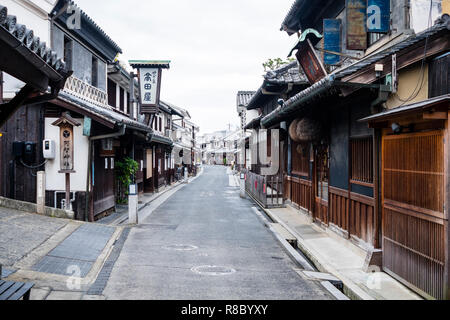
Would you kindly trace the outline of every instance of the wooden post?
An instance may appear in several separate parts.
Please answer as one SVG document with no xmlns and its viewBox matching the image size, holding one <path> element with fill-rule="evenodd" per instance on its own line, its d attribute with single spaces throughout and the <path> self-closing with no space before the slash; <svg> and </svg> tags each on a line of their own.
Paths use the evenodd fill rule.
<svg viewBox="0 0 450 320">
<path fill-rule="evenodd" d="M 450 234 L 450 134 L 449 119 L 446 122 L 446 128 L 444 138 L 444 147 L 445 175 L 444 180 L 445 186 L 444 190 L 445 198 L 444 223 L 444 246 L 445 250 L 444 291 L 444 298 L 450 301 Z M 448 114 L 450 120 L 450 110 Z"/>
<path fill-rule="evenodd" d="M 65 189 L 66 193 L 65 197 L 66 205 L 66 210 L 70 211 L 71 207 L 70 204 L 71 200 L 70 193 L 70 173 L 66 173 L 65 176 L 66 187 Z"/>
</svg>

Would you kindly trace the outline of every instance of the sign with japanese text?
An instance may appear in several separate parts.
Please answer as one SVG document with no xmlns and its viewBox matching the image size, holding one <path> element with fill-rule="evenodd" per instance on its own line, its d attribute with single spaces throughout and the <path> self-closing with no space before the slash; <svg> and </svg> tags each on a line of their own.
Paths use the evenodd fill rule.
<svg viewBox="0 0 450 320">
<path fill-rule="evenodd" d="M 385 33 L 389 32 L 390 28 L 390 0 L 367 0 L 367 28 L 368 32 L 373 33 Z"/>
<path fill-rule="evenodd" d="M 74 168 L 74 160 L 73 137 L 73 126 L 69 124 L 64 124 L 60 126 L 60 172 L 73 172 Z"/>
<path fill-rule="evenodd" d="M 140 68 L 139 71 L 141 109 L 142 113 L 149 113 L 153 114 L 157 112 L 159 101 L 160 89 L 161 73 L 161 69 L 157 68 Z"/>
<path fill-rule="evenodd" d="M 327 73 L 314 48 L 310 40 L 306 38 L 306 41 L 302 42 L 297 52 L 296 56 L 299 63 L 310 83 L 313 84 L 317 82 L 323 78 L 326 77 Z"/>
<path fill-rule="evenodd" d="M 366 0 L 346 0 L 346 6 L 347 10 L 346 14 L 347 34 L 347 49 L 354 50 L 365 50 L 367 47 L 367 29 L 366 27 L 367 23 L 366 18 L 367 4 Z"/>
<path fill-rule="evenodd" d="M 341 27 L 342 23 L 340 19 L 324 19 L 324 50 L 326 50 L 324 54 L 324 63 L 328 65 L 334 65 L 340 62 L 340 56 L 326 51 L 341 53 Z"/>
</svg>

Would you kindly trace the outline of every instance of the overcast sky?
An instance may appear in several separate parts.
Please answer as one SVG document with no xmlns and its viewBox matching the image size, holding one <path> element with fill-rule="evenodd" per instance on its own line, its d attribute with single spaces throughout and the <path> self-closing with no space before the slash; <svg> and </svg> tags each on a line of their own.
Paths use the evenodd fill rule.
<svg viewBox="0 0 450 320">
<path fill-rule="evenodd" d="M 171 69 L 163 71 L 161 98 L 166 101 L 189 110 L 193 121 L 199 125 L 202 133 L 225 129 L 229 123 L 237 125 L 239 121 L 236 110 L 236 95 L 238 90 L 257 90 L 262 83 L 263 68 L 261 64 L 269 58 L 285 58 L 296 40 L 280 30 L 281 24 L 294 0 L 126 0 L 77 0 L 76 3 L 124 50 L 120 60 L 141 59 L 163 59 L 171 60 Z"/>
</svg>

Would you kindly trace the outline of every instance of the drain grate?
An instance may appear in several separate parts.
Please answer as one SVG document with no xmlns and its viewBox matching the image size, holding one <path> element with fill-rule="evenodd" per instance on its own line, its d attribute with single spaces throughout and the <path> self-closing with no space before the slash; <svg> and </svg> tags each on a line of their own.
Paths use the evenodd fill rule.
<svg viewBox="0 0 450 320">
<path fill-rule="evenodd" d="M 221 276 L 230 275 L 236 273 L 236 270 L 232 268 L 217 266 L 198 266 L 200 267 L 195 267 L 191 269 L 192 272 L 203 275 L 217 276 Z"/>
</svg>

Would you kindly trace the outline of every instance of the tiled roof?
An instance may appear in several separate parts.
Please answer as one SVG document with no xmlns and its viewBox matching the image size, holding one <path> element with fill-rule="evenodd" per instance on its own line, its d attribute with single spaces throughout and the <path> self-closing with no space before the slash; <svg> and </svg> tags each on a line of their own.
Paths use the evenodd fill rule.
<svg viewBox="0 0 450 320">
<path fill-rule="evenodd" d="M 390 117 L 402 114 L 420 109 L 427 108 L 446 102 L 448 106 L 450 99 L 450 93 L 445 95 L 436 97 L 428 99 L 424 101 L 414 103 L 406 105 L 402 107 L 395 108 L 390 110 L 367 117 L 358 121 L 362 122 L 367 122 L 386 119 Z"/>
<path fill-rule="evenodd" d="M 258 104 L 265 96 L 263 92 L 264 87 L 269 84 L 284 85 L 288 84 L 301 85 L 305 85 L 309 84 L 305 74 L 300 68 L 297 61 L 294 61 L 275 70 L 267 72 L 264 77 L 264 81 L 261 87 L 258 89 L 249 102 L 246 109 L 250 110 L 258 108 Z"/>
<path fill-rule="evenodd" d="M 247 107 L 247 106 L 251 99 L 255 94 L 257 92 L 253 91 L 239 91 L 237 95 L 237 106 L 240 107 Z"/>
<path fill-rule="evenodd" d="M 291 30 L 298 29 L 301 27 L 297 25 L 293 26 L 291 20 L 295 17 L 297 12 L 300 8 L 301 5 L 304 0 L 295 0 L 295 1 L 292 5 L 288 13 L 284 19 L 282 25 L 281 30 L 283 30 L 286 28 Z M 288 33 L 292 34 L 291 32 Z"/>
<path fill-rule="evenodd" d="M 297 61 L 288 64 L 276 70 L 267 72 L 264 78 L 267 82 L 277 84 L 290 84 L 288 83 L 297 84 L 307 84 L 308 82 L 306 76 L 302 70 L 301 71 Z"/>
<path fill-rule="evenodd" d="M 81 14 L 92 27 L 96 29 L 110 44 L 110 45 L 114 47 L 117 52 L 122 53 L 122 49 L 109 37 L 101 27 L 97 25 L 93 19 L 89 16 L 74 3 L 74 1 L 66 0 L 59 0 L 56 5 L 52 13 L 52 17 L 53 16 L 58 13 L 58 11 L 62 8 L 67 4 L 79 9 Z"/>
<path fill-rule="evenodd" d="M 130 60 L 129 63 L 133 68 L 147 68 L 151 67 L 169 69 L 171 61 L 169 60 Z"/>
<path fill-rule="evenodd" d="M 134 120 L 126 116 L 114 111 L 112 108 L 108 108 L 99 106 L 82 99 L 69 94 L 65 92 L 60 92 L 58 98 L 69 103 L 74 104 L 79 108 L 100 118 L 115 125 L 119 125 L 124 124 L 134 129 L 146 132 L 152 132 L 151 128 L 145 124 Z"/>
<path fill-rule="evenodd" d="M 48 48 L 45 42 L 41 42 L 39 37 L 35 35 L 33 30 L 29 29 L 24 24 L 18 24 L 16 16 L 8 15 L 7 7 L 0 5 L 0 20 L 1 36 L 2 40 L 12 46 L 20 54 L 44 73 L 50 79 L 54 81 L 59 81 L 64 77 L 60 74 L 67 71 L 65 62 L 57 56 L 57 53 Z"/>
</svg>

